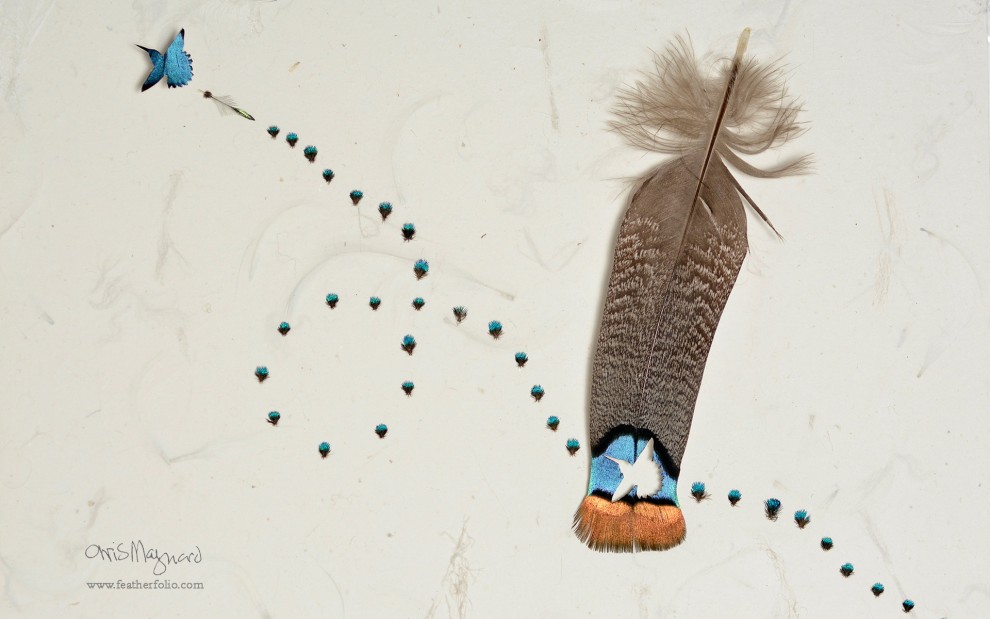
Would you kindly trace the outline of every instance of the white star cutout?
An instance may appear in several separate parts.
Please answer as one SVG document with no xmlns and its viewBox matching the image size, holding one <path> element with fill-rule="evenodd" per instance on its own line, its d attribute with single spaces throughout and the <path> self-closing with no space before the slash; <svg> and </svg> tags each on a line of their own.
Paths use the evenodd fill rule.
<svg viewBox="0 0 990 619">
<path fill-rule="evenodd" d="M 653 461 L 654 455 L 654 443 L 652 437 L 637 459 L 632 463 L 607 456 L 605 457 L 617 464 L 622 475 L 622 480 L 613 494 L 611 501 L 615 502 L 623 498 L 636 486 L 637 496 L 642 497 L 650 496 L 657 493 L 662 485 L 662 469 Z"/>
</svg>

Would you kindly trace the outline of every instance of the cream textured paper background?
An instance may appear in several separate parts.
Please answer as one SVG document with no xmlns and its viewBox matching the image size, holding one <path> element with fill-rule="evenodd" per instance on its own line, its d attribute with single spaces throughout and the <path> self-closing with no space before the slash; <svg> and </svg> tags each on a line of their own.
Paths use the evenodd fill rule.
<svg viewBox="0 0 990 619">
<path fill-rule="evenodd" d="M 25 0 L 0 4 L 0 377 L 0 576 L 4 617 L 895 617 L 904 596 L 917 601 L 917 618 L 986 615 L 988 426 L 988 83 L 984 2 L 397 2 L 211 1 L 71 3 Z M 731 54 L 743 26 L 753 27 L 751 54 L 787 60 L 792 91 L 805 100 L 812 129 L 789 152 L 815 152 L 815 176 L 743 183 L 787 238 L 780 243 L 751 218 L 751 249 L 714 343 L 683 468 L 681 495 L 689 530 L 686 543 L 667 553 L 601 555 L 582 547 L 568 528 L 586 485 L 588 450 L 567 456 L 565 438 L 585 439 L 585 399 L 591 347 L 615 229 L 631 178 L 659 160 L 624 145 L 606 126 L 613 97 L 675 34 L 689 32 L 698 51 Z M 203 591 L 96 591 L 85 582 L 151 579 L 151 566 L 86 560 L 86 546 L 136 540 L 168 551 L 200 546 L 203 563 L 170 567 L 165 578 L 204 582 Z M 184 26 L 196 76 L 188 88 L 138 91 L 150 65 L 135 43 L 161 49 Z M 235 97 L 259 122 L 219 116 L 199 88 Z M 780 497 L 785 517 L 773 524 L 762 517 L 759 501 Z M 692 480 L 706 481 L 714 498 L 698 505 L 687 494 Z M 788 518 L 800 506 L 811 511 L 812 524 L 802 532 Z M 506 335 L 496 343 L 483 330 L 490 318 L 503 321 Z M 407 220 L 418 225 L 416 241 L 403 245 L 397 227 Z M 382 226 L 372 208 L 392 200 L 396 214 Z M 469 320 L 456 327 L 448 309 L 457 303 L 469 307 Z M 397 349 L 405 332 L 421 343 L 412 358 Z M 417 283 L 410 264 L 423 256 L 433 268 Z M 732 486 L 745 496 L 733 511 L 723 497 Z M 315 166 L 301 157 L 308 142 L 321 148 Z M 343 297 L 333 313 L 321 301 L 333 289 Z M 526 395 L 535 382 L 548 391 L 539 405 Z M 345 197 L 352 187 L 366 191 L 358 210 Z M 251 374 L 261 363 L 273 373 L 263 386 Z M 532 357 L 521 372 L 511 358 L 520 348 Z M 542 426 L 549 413 L 563 420 L 556 435 Z M 284 414 L 277 429 L 263 422 L 272 407 Z M 411 399 L 397 388 L 408 377 L 418 384 Z M 290 130 L 302 138 L 294 152 L 281 139 Z M 338 174 L 329 188 L 318 175 L 326 165 Z M 392 429 L 382 442 L 371 431 L 382 420 Z M 847 581 L 836 570 L 847 560 L 858 572 Z M 315 452 L 321 439 L 334 445 L 327 461 Z M 826 533 L 837 541 L 829 554 L 816 545 Z M 384 299 L 377 314 L 364 305 L 372 293 Z M 888 586 L 880 600 L 867 591 L 875 580 Z M 272 122 L 284 130 L 275 143 L 263 131 Z M 428 301 L 420 314 L 407 305 L 418 294 Z M 281 319 L 294 327 L 285 339 L 274 330 Z"/>
</svg>

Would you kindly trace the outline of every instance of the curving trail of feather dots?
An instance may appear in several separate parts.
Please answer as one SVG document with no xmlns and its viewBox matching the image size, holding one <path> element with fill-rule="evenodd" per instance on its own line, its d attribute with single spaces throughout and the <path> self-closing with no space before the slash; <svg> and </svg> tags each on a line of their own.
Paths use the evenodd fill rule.
<svg viewBox="0 0 990 619">
<path fill-rule="evenodd" d="M 805 131 L 797 118 L 802 106 L 787 96 L 780 69 L 745 57 L 750 31 L 744 29 L 732 61 L 713 75 L 703 73 L 688 43 L 680 36 L 656 61 L 655 72 L 619 94 L 612 126 L 633 145 L 646 150 L 676 156 L 643 176 L 633 195 L 620 230 L 593 368 L 590 419 L 592 462 L 589 491 L 575 518 L 575 532 L 593 549 L 610 551 L 666 549 L 682 542 L 686 531 L 676 495 L 676 482 L 712 337 L 747 248 L 744 203 L 779 236 L 769 219 L 725 166 L 757 178 L 776 178 L 810 171 L 810 156 L 797 157 L 769 170 L 746 163 L 740 155 L 754 155 L 783 144 Z M 164 53 L 137 45 L 148 54 L 153 67 L 141 87 L 143 93 L 164 78 L 169 88 L 182 87 L 192 81 L 192 59 L 184 49 L 185 30 L 181 29 Z M 201 91 L 222 112 L 256 120 L 230 97 Z M 777 521 L 783 503 L 777 498 L 768 498 L 761 504 L 768 520 Z M 398 348 L 412 357 L 418 342 L 411 333 L 400 340 Z M 704 482 L 693 482 L 690 495 L 699 503 L 709 498 Z M 411 268 L 419 281 L 430 273 L 429 261 L 420 258 Z M 799 508 L 792 518 L 800 530 L 810 526 L 810 514 Z M 496 341 L 504 335 L 501 321 L 489 321 L 486 332 Z M 415 239 L 416 227 L 407 222 L 399 229 L 403 243 Z M 332 311 L 341 301 L 340 292 L 329 292 L 322 301 Z M 387 200 L 377 206 L 383 223 L 391 216 L 395 208 Z M 453 306 L 455 328 L 468 317 L 466 307 Z M 541 402 L 546 390 L 538 383 L 528 393 L 535 402 Z M 734 509 L 742 499 L 742 492 L 733 488 L 726 496 Z M 313 164 L 319 154 L 316 146 L 305 146 L 303 156 Z M 259 385 L 271 376 L 267 366 L 254 368 Z M 578 439 L 569 438 L 564 446 L 572 456 L 581 448 Z M 519 351 L 513 356 L 517 368 L 526 367 L 529 355 Z M 316 449 L 324 459 L 332 453 L 329 441 L 321 441 Z M 818 542 L 823 551 L 831 551 L 836 542 L 826 535 Z M 271 410 L 264 419 L 275 428 L 283 416 Z M 556 432 L 561 418 L 551 414 L 544 427 Z M 365 193 L 355 189 L 346 196 L 357 207 Z M 838 570 L 845 578 L 853 575 L 855 567 L 847 561 Z M 421 312 L 427 301 L 418 296 L 411 303 L 412 311 Z M 416 385 L 407 379 L 398 387 L 411 397 Z M 390 428 L 379 422 L 372 430 L 383 440 Z M 292 329 L 290 323 L 282 321 L 276 331 L 285 338 Z M 300 136 L 288 132 L 284 141 L 294 149 Z M 376 312 L 383 300 L 372 295 L 367 305 Z M 281 133 L 277 124 L 265 129 L 273 141 Z M 320 176 L 329 185 L 336 177 L 329 167 Z M 869 589 L 876 598 L 885 592 L 879 581 Z M 915 603 L 907 598 L 900 603 L 904 613 L 914 609 Z"/>
</svg>

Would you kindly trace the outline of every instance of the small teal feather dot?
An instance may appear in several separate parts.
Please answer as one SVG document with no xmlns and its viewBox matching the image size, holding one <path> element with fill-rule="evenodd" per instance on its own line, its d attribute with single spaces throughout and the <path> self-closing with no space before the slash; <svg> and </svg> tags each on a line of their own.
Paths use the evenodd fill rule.
<svg viewBox="0 0 990 619">
<path fill-rule="evenodd" d="M 737 489 L 731 489 L 728 494 L 728 499 L 733 506 L 741 500 L 741 492 Z"/>
<path fill-rule="evenodd" d="M 291 329 L 289 323 L 283 321 L 278 325 L 278 330 L 283 336 L 287 334 Z"/>
<path fill-rule="evenodd" d="M 572 456 L 580 447 L 580 443 L 577 439 L 571 438 L 566 441 L 566 446 L 567 450 L 571 452 Z"/>
<path fill-rule="evenodd" d="M 691 493 L 694 498 L 699 502 L 706 497 L 706 485 L 702 482 L 693 482 L 691 488 Z"/>
<path fill-rule="evenodd" d="M 314 162 L 318 152 L 318 150 L 315 146 L 309 145 L 304 148 L 304 155 L 310 162 Z"/>
<path fill-rule="evenodd" d="M 289 133 L 286 137 L 287 143 L 292 147 L 294 147 L 298 140 L 298 137 L 296 133 Z"/>
<path fill-rule="evenodd" d="M 769 498 L 764 503 L 765 507 L 765 511 L 768 518 L 772 520 L 776 520 L 779 511 L 781 507 L 781 503 L 778 499 L 774 498 Z"/>
<path fill-rule="evenodd" d="M 453 308 L 453 313 L 456 319 L 457 323 L 461 322 L 466 318 L 467 314 L 467 309 L 463 306 L 457 306 Z"/>
<path fill-rule="evenodd" d="M 380 438 L 384 438 L 384 437 L 388 431 L 388 428 L 386 424 L 378 424 L 375 428 L 375 432 Z"/>
<path fill-rule="evenodd" d="M 281 416 L 278 411 L 272 411 L 268 413 L 268 420 L 272 425 L 276 425 L 279 421 Z"/>
<path fill-rule="evenodd" d="M 404 240 L 409 241 L 413 239 L 415 235 L 416 231 L 414 224 L 410 223 L 406 223 L 402 225 L 401 232 Z"/>
<path fill-rule="evenodd" d="M 352 190 L 349 195 L 352 203 L 356 205 L 363 197 L 363 192 L 359 190 Z"/>
<path fill-rule="evenodd" d="M 334 177 L 334 173 L 333 170 L 328 168 L 323 170 L 322 175 L 324 179 L 327 183 L 330 183 Z"/>
<path fill-rule="evenodd" d="M 272 138 L 274 139 L 279 134 L 280 130 L 278 126 L 273 125 L 268 127 L 267 131 Z"/>
<path fill-rule="evenodd" d="M 339 296 L 335 293 L 329 293 L 326 297 L 326 304 L 333 308 L 335 307 L 339 300 Z"/>
<path fill-rule="evenodd" d="M 530 393 L 532 397 L 538 401 L 542 399 L 545 394 L 545 389 L 540 385 L 534 385 L 531 389 Z"/>
<path fill-rule="evenodd" d="M 517 352 L 514 356 L 515 361 L 519 367 L 523 367 L 527 363 L 528 359 L 528 355 L 524 352 Z"/>
<path fill-rule="evenodd" d="M 879 582 L 872 584 L 871 591 L 875 596 L 879 596 L 886 590 L 883 584 Z"/>
<path fill-rule="evenodd" d="M 796 523 L 799 527 L 804 528 L 810 521 L 810 517 L 807 511 L 803 509 L 797 510 L 794 514 L 794 519 Z"/>
<path fill-rule="evenodd" d="M 428 262 L 424 259 L 418 259 L 414 264 L 414 272 L 417 278 L 420 279 L 426 275 L 429 271 L 429 266 Z"/>
<path fill-rule="evenodd" d="M 402 390 L 408 395 L 411 395 L 415 387 L 414 383 L 411 381 L 404 381 L 401 386 Z"/>
<path fill-rule="evenodd" d="M 906 599 L 902 602 L 902 606 L 905 612 L 910 612 L 915 606 L 915 602 L 910 599 Z"/>
<path fill-rule="evenodd" d="M 820 543 L 822 548 L 827 551 L 831 549 L 834 544 L 832 538 L 827 536 L 822 538 Z"/>
<path fill-rule="evenodd" d="M 416 310 L 420 310 L 425 304 L 425 300 L 421 297 L 417 297 L 413 300 L 412 304 L 413 306 Z"/>
<path fill-rule="evenodd" d="M 391 213 L 393 209 L 391 202 L 381 202 L 378 207 L 379 212 L 383 221 L 386 220 Z"/>
<path fill-rule="evenodd" d="M 413 351 L 417 344 L 415 338 L 411 335 L 405 335 L 402 340 L 401 346 L 402 350 L 406 351 L 408 354 L 412 355 Z"/>
<path fill-rule="evenodd" d="M 488 323 L 488 332 L 493 338 L 498 339 L 502 333 L 503 329 L 503 326 L 501 322 L 496 320 L 493 320 Z"/>
<path fill-rule="evenodd" d="M 259 381 L 264 381 L 269 375 L 269 371 L 267 367 L 263 366 L 258 366 L 255 371 L 255 374 Z"/>
<path fill-rule="evenodd" d="M 854 566 L 850 563 L 844 563 L 840 568 L 840 572 L 845 576 L 850 576 L 854 571 Z"/>
<path fill-rule="evenodd" d="M 547 420 L 547 426 L 554 430 L 556 430 L 558 426 L 560 421 L 557 416 L 550 416 Z"/>
<path fill-rule="evenodd" d="M 329 454 L 330 450 L 330 444 L 327 442 L 321 442 L 318 447 L 320 454 L 325 458 Z"/>
<path fill-rule="evenodd" d="M 373 310 L 377 310 L 381 303 L 381 299 L 376 296 L 372 296 L 369 300 L 369 305 Z"/>
</svg>

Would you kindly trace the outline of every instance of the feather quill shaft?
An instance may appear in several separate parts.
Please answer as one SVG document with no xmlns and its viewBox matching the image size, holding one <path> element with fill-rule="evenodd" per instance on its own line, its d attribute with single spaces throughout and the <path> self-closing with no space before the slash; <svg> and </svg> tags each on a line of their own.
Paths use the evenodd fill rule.
<svg viewBox="0 0 990 619">
<path fill-rule="evenodd" d="M 698 182 L 691 208 L 695 207 L 703 185 L 704 181 L 724 118 L 727 107 L 743 56 L 746 50 L 750 36 L 750 28 L 745 28 L 740 36 L 723 97 L 708 143 L 704 162 L 698 178 Z"/>
<path fill-rule="evenodd" d="M 745 27 L 737 43 L 737 48 L 727 81 L 723 98 L 713 125 L 706 149 L 704 161 L 698 176 L 697 185 L 689 209 L 688 217 L 678 251 L 683 248 L 685 239 L 691 227 L 702 190 L 718 137 L 741 63 L 747 47 L 751 30 Z M 646 382 L 662 323 L 658 321 L 650 349 L 650 353 L 643 371 L 644 384 L 641 392 L 646 393 Z M 674 279 L 669 277 L 667 287 L 669 292 L 670 283 Z M 640 406 L 640 413 L 642 408 L 642 400 Z"/>
</svg>

